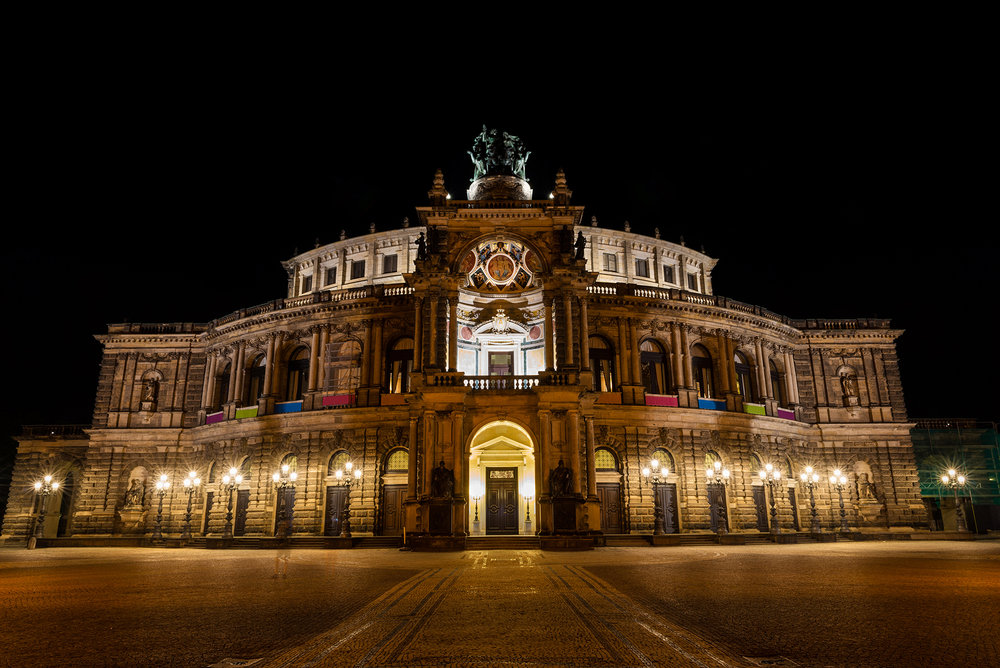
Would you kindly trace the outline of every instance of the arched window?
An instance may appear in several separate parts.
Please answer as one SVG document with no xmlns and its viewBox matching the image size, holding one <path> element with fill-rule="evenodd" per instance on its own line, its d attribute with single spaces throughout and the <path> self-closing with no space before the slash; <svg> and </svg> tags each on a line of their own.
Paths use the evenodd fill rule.
<svg viewBox="0 0 1000 668">
<path fill-rule="evenodd" d="M 362 348 L 359 342 L 353 339 L 330 342 L 327 347 L 326 360 L 327 369 L 325 385 L 326 391 L 341 394 L 353 393 L 360 386 L 360 379 Z"/>
<path fill-rule="evenodd" d="M 651 455 L 651 459 L 656 459 L 662 469 L 663 467 L 667 467 L 668 471 L 676 471 L 674 460 L 670 452 L 662 448 L 656 448 Z"/>
<path fill-rule="evenodd" d="M 402 338 L 395 341 L 386 354 L 386 373 L 384 389 L 389 393 L 410 393 L 410 379 L 413 367 L 414 351 L 413 339 L 408 338 Z"/>
<path fill-rule="evenodd" d="M 612 450 L 608 448 L 597 448 L 594 453 L 595 459 L 595 467 L 596 471 L 607 471 L 618 472 L 618 467 L 617 458 Z"/>
<path fill-rule="evenodd" d="M 692 364 L 699 397 L 706 398 L 712 398 L 714 395 L 714 376 L 712 360 L 711 356 L 703 346 L 696 344 L 692 349 Z"/>
<path fill-rule="evenodd" d="M 340 469 L 343 469 L 346 462 L 350 461 L 350 457 L 347 451 L 341 450 L 334 454 L 331 458 L 328 466 L 327 475 L 330 476 L 334 476 L 336 471 Z"/>
<path fill-rule="evenodd" d="M 258 355 L 253 361 L 248 370 L 247 375 L 246 394 L 244 404 L 255 404 L 259 398 L 263 396 L 264 392 L 264 382 L 266 367 L 266 355 Z"/>
<path fill-rule="evenodd" d="M 292 353 L 287 364 L 287 378 L 285 398 L 286 401 L 295 401 L 303 398 L 303 394 L 307 386 L 309 370 L 309 352 L 307 348 L 303 347 L 299 347 Z"/>
<path fill-rule="evenodd" d="M 389 453 L 386 459 L 386 464 L 385 473 L 398 473 L 407 472 L 409 467 L 409 458 L 408 451 L 402 448 L 397 448 Z"/>
<path fill-rule="evenodd" d="M 784 376 L 780 372 L 774 360 L 769 360 L 769 373 L 771 385 L 771 396 L 777 401 L 778 405 L 783 407 L 787 406 L 787 402 L 785 390 Z"/>
<path fill-rule="evenodd" d="M 614 351 L 610 343 L 602 337 L 597 335 L 589 337 L 589 355 L 594 376 L 594 391 L 601 392 L 611 392 L 617 387 L 614 372 Z"/>
<path fill-rule="evenodd" d="M 722 461 L 720 457 L 717 452 L 711 450 L 706 453 L 705 458 L 705 470 L 714 469 L 715 461 Z"/>
<path fill-rule="evenodd" d="M 751 472 L 753 476 L 757 476 L 760 470 L 764 470 L 764 465 L 762 461 L 759 456 L 755 453 L 750 453 L 750 466 Z"/>
<path fill-rule="evenodd" d="M 647 339 L 640 343 L 640 360 L 642 381 L 648 394 L 666 394 L 669 390 L 667 357 L 659 343 L 653 340 Z"/>
<path fill-rule="evenodd" d="M 242 461 L 238 469 L 243 478 L 243 482 L 245 483 L 249 481 L 251 476 L 252 471 L 251 462 L 251 457 L 247 456 Z"/>
<path fill-rule="evenodd" d="M 794 481 L 797 478 L 793 472 L 793 466 L 790 458 L 786 457 L 785 461 L 786 467 L 785 473 L 787 481 L 788 480 Z"/>
<path fill-rule="evenodd" d="M 215 407 L 221 409 L 221 406 L 227 402 L 229 398 L 229 393 L 231 369 L 231 365 L 227 363 L 221 372 L 216 375 L 215 383 L 216 387 L 216 396 L 214 402 Z"/>
<path fill-rule="evenodd" d="M 283 468 L 286 464 L 289 468 L 289 472 L 297 472 L 297 455 L 289 453 L 283 457 L 280 463 L 280 467 Z"/>
<path fill-rule="evenodd" d="M 207 480 L 210 485 L 216 482 L 216 473 L 217 469 L 216 462 L 212 461 L 209 465 L 208 470 Z"/>
<path fill-rule="evenodd" d="M 744 401 L 749 402 L 755 401 L 756 394 L 753 385 L 751 368 L 742 352 L 735 352 L 733 361 L 735 369 L 737 382 L 737 389 Z"/>
</svg>

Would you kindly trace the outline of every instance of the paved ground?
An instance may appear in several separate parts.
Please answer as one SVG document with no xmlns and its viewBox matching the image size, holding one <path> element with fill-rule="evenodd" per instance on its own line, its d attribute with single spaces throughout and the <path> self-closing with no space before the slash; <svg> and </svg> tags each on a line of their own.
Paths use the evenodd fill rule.
<svg viewBox="0 0 1000 668">
<path fill-rule="evenodd" d="M 646 548 L 609 548 L 583 553 L 524 551 L 475 551 L 447 554 L 408 553 L 391 550 L 301 550 L 288 553 L 287 577 L 274 577 L 276 552 L 127 549 L 0 550 L 0 665 L 23 666 L 204 666 L 221 663 L 224 658 L 261 659 L 255 666 L 357 665 L 710 666 L 794 665 L 815 666 L 999 666 L 1000 654 L 1000 542 L 954 543 L 885 543 Z"/>
</svg>

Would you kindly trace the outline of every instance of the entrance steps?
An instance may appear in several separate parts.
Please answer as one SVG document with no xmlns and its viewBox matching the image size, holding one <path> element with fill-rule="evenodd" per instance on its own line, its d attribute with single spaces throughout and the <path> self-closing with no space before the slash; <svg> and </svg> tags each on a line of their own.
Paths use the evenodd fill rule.
<svg viewBox="0 0 1000 668">
<path fill-rule="evenodd" d="M 527 550 L 530 549 L 540 549 L 540 542 L 538 536 L 520 536 L 510 535 L 508 536 L 470 536 L 466 538 L 465 547 L 468 550 L 479 550 L 502 549 L 506 550 L 515 549 Z"/>
<path fill-rule="evenodd" d="M 402 536 L 367 536 L 365 537 L 358 537 L 353 539 L 353 548 L 358 549 L 375 549 L 380 548 L 387 549 L 398 548 L 403 545 Z"/>
</svg>

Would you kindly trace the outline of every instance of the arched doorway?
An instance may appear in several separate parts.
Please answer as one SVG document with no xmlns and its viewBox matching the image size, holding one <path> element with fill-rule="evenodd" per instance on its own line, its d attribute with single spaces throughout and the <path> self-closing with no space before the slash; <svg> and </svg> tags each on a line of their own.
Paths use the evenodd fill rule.
<svg viewBox="0 0 1000 668">
<path fill-rule="evenodd" d="M 535 478 L 534 440 L 525 427 L 510 421 L 494 421 L 478 429 L 473 436 L 470 446 L 470 494 L 469 523 L 472 535 L 533 535 L 535 531 L 535 518 L 537 514 L 537 504 Z"/>
</svg>

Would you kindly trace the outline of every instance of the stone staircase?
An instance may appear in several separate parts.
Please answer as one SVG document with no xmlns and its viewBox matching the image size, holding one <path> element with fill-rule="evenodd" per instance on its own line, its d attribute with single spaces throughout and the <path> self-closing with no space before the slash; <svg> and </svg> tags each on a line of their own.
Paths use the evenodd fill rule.
<svg viewBox="0 0 1000 668">
<path fill-rule="evenodd" d="M 401 547 L 403 544 L 401 536 L 367 536 L 365 537 L 357 537 L 353 538 L 353 548 L 358 549 L 395 549 Z"/>
<path fill-rule="evenodd" d="M 538 536 L 471 536 L 466 538 L 466 550 L 479 550 L 502 549 L 506 550 L 517 549 L 527 550 L 532 549 L 540 549 L 540 544 Z"/>
<path fill-rule="evenodd" d="M 630 534 L 607 534 L 604 536 L 605 542 L 605 546 L 610 547 L 648 547 L 650 543 L 649 537 L 644 535 Z"/>
</svg>

